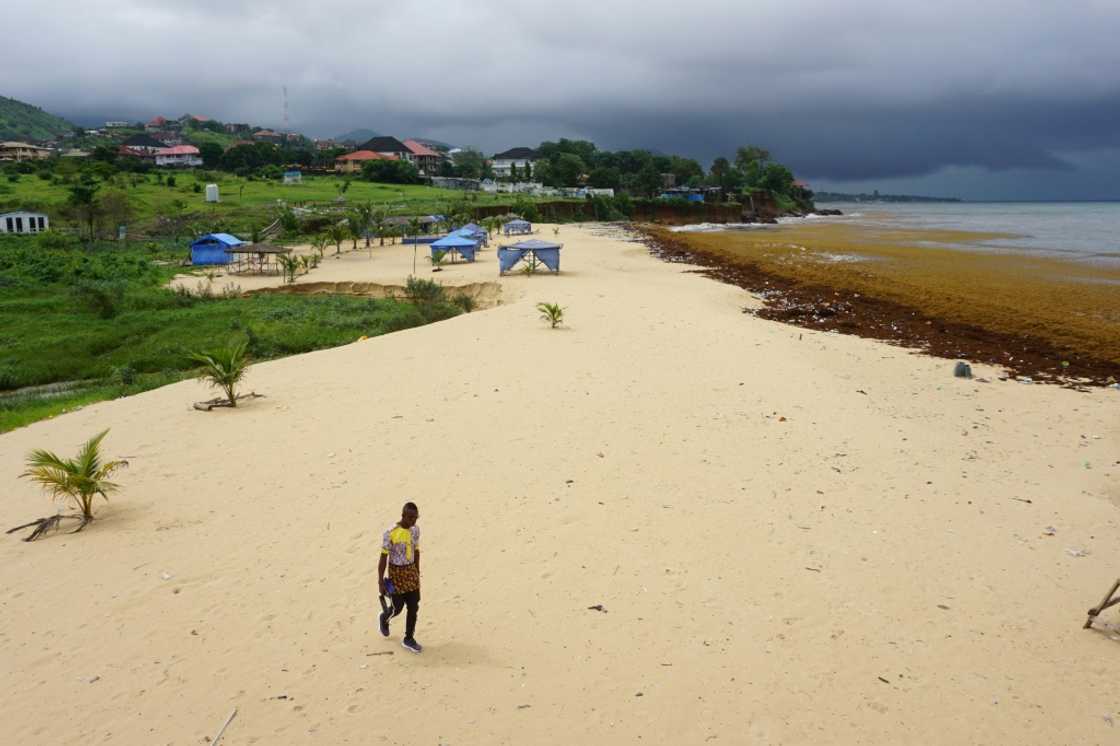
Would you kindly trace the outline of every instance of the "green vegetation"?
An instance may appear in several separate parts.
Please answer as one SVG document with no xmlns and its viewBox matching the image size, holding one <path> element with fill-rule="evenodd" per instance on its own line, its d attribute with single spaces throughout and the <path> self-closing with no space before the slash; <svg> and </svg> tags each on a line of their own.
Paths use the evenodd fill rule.
<svg viewBox="0 0 1120 746">
<path fill-rule="evenodd" d="M 31 541 L 40 536 L 52 526 L 57 526 L 61 517 L 73 517 L 81 520 L 78 526 L 72 533 L 77 533 L 93 520 L 93 499 L 99 495 L 108 501 L 108 493 L 118 490 L 119 486 L 109 481 L 114 472 L 128 464 L 122 460 L 103 461 L 100 451 L 101 443 L 109 431 L 105 430 L 92 438 L 84 444 L 75 458 L 67 459 L 45 449 L 36 449 L 29 454 L 27 461 L 27 471 L 20 476 L 30 479 L 42 487 L 54 499 L 69 500 L 80 513 L 76 516 L 57 515 L 49 518 L 40 519 L 8 531 L 8 533 L 36 525 L 35 530 L 24 540 Z"/>
<path fill-rule="evenodd" d="M 669 183 L 689 188 L 710 187 L 718 188 L 725 199 L 757 192 L 769 192 L 779 205 L 788 205 L 788 209 L 811 209 L 812 193 L 796 184 L 792 172 L 785 166 L 773 160 L 766 149 L 751 145 L 738 148 L 733 162 L 724 157 L 715 158 L 708 172 L 695 160 L 674 155 L 662 155 L 643 150 L 602 151 L 589 141 L 561 139 L 557 142 L 543 142 L 536 148 L 541 158 L 534 166 L 533 178 L 549 186 L 562 187 L 586 186 L 619 190 L 638 198 L 655 198 Z"/>
<path fill-rule="evenodd" d="M 199 379 L 222 391 L 229 407 L 237 407 L 237 387 L 248 371 L 249 359 L 247 354 L 248 342 L 243 341 L 215 350 L 192 353 L 189 358 L 201 366 L 198 375 Z"/>
<path fill-rule="evenodd" d="M 60 117 L 45 112 L 41 109 L 11 98 L 0 96 L 0 140 L 33 141 L 47 140 L 57 136 L 74 133 L 75 125 Z"/>
<path fill-rule="evenodd" d="M 113 236 L 119 223 L 129 224 L 129 234 L 181 239 L 210 231 L 225 231 L 244 237 L 279 218 L 278 201 L 295 206 L 317 206 L 324 216 L 336 211 L 341 221 L 346 205 L 370 205 L 385 217 L 447 212 L 454 203 L 467 208 L 510 204 L 510 195 L 459 192 L 413 184 L 382 184 L 359 180 L 348 181 L 344 206 L 337 205 L 341 177 L 305 175 L 301 184 L 284 185 L 278 180 L 265 180 L 206 170 L 144 173 L 114 172 L 113 167 L 95 161 L 83 164 L 65 159 L 41 165 L 19 164 L 33 173 L 17 174 L 17 181 L 0 180 L 0 210 L 22 208 L 48 211 L 56 228 L 68 221 L 88 235 L 91 225 L 96 236 Z M 322 229 L 305 216 L 295 222 L 296 235 L 306 235 Z M 204 187 L 211 183 L 219 185 L 220 203 L 205 203 Z M 80 199 L 74 196 L 74 189 L 80 189 Z M 534 201 L 521 198 L 528 205 Z"/>
<path fill-rule="evenodd" d="M 558 303 L 537 303 L 537 309 L 541 315 L 541 319 L 550 323 L 550 328 L 554 329 L 560 326 L 563 322 L 564 310 Z"/>
<path fill-rule="evenodd" d="M 190 352 L 243 341 L 252 358 L 262 360 L 336 346 L 454 316 L 462 311 L 440 294 L 422 295 L 416 303 L 355 297 L 265 294 L 242 298 L 232 286 L 219 287 L 201 275 L 193 292 L 174 292 L 161 286 L 178 271 L 182 252 L 169 243 L 96 244 L 86 249 L 74 239 L 51 233 L 33 237 L 0 237 L 0 343 L 0 432 L 93 402 L 133 394 L 190 377 L 196 364 L 189 357 Z M 50 389 L 15 392 L 26 387 L 46 387 Z"/>
</svg>

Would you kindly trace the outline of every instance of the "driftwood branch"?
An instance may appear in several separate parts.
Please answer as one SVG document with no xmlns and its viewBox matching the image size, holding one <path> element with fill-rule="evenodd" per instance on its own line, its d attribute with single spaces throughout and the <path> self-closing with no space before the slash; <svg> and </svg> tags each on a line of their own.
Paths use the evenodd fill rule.
<svg viewBox="0 0 1120 746">
<path fill-rule="evenodd" d="M 36 527 L 31 534 L 22 540 L 26 542 L 30 542 L 35 540 L 53 528 L 57 528 L 59 523 L 64 516 L 59 514 L 51 517 L 40 518 L 22 525 L 9 529 L 4 533 L 9 534 L 34 526 Z"/>
<path fill-rule="evenodd" d="M 1091 608 L 1088 612 L 1088 617 L 1082 629 L 1089 629 L 1092 625 L 1095 618 L 1102 612 L 1113 605 L 1120 604 L 1120 597 L 1113 598 L 1120 586 L 1120 578 L 1111 587 L 1098 606 Z"/>
<path fill-rule="evenodd" d="M 197 402 L 193 405 L 196 410 L 203 411 L 210 411 L 216 407 L 235 407 L 236 405 L 223 397 L 201 402 Z M 235 397 L 236 402 L 248 399 L 265 398 L 264 396 L 255 392 L 251 392 L 247 394 L 242 394 Z"/>
</svg>

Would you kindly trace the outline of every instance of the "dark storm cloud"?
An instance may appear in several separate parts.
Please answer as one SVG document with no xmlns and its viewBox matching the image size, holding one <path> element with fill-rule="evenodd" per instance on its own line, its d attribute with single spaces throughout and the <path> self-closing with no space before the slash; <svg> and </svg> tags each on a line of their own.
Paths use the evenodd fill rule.
<svg viewBox="0 0 1120 746">
<path fill-rule="evenodd" d="M 6 5 L 6 41 L 0 48 L 5 93 L 72 117 L 145 117 L 187 112 L 270 126 L 281 125 L 281 86 L 288 86 L 292 128 L 323 137 L 361 126 L 402 135 L 428 136 L 492 150 L 563 136 L 591 138 L 605 148 L 647 147 L 709 159 L 747 142 L 765 145 L 804 175 L 831 180 L 889 178 L 931 173 L 947 167 L 1052 170 L 1075 169 L 1070 153 L 1120 147 L 1119 2 L 1086 0 L 1067 2 L 894 2 L 791 0 L 661 2 L 570 0 L 562 5 L 526 0 L 418 0 L 408 4 L 344 0 L 300 4 L 283 0 L 195 0 L 188 2 L 17 0 Z"/>
</svg>

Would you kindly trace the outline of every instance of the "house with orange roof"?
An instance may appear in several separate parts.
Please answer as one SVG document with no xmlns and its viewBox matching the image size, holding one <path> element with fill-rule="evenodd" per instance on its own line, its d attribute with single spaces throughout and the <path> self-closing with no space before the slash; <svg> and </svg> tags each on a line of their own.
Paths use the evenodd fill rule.
<svg viewBox="0 0 1120 746">
<path fill-rule="evenodd" d="M 155 151 L 155 162 L 157 166 L 186 167 L 198 167 L 204 165 L 198 148 L 191 145 L 180 145 L 166 148 Z"/>
<path fill-rule="evenodd" d="M 360 150 L 342 155 L 335 159 L 336 166 L 335 167 L 336 172 L 346 174 L 359 172 L 366 162 L 378 160 L 399 160 L 398 156 L 390 154 L 388 155 L 368 150 Z"/>
<path fill-rule="evenodd" d="M 413 139 L 406 139 L 403 143 L 412 154 L 412 160 L 422 175 L 432 176 L 438 173 L 440 165 L 443 159 L 442 154 Z"/>
</svg>

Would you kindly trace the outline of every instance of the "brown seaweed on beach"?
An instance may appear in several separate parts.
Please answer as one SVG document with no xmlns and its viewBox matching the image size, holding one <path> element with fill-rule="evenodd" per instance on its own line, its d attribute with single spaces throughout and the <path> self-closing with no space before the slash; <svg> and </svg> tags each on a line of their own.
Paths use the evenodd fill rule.
<svg viewBox="0 0 1120 746">
<path fill-rule="evenodd" d="M 1040 337 L 992 330 L 978 325 L 943 319 L 898 302 L 812 282 L 801 282 L 767 271 L 753 261 L 737 261 L 698 249 L 659 229 L 641 229 L 651 254 L 666 261 L 692 264 L 703 268 L 698 273 L 758 294 L 764 305 L 760 310 L 745 309 L 745 313 L 810 329 L 856 335 L 916 349 L 933 356 L 974 361 L 1000 367 L 1017 376 L 1030 376 L 1036 381 L 1080 388 L 1086 385 L 1103 386 L 1120 379 L 1120 363 L 1060 347 Z"/>
</svg>

